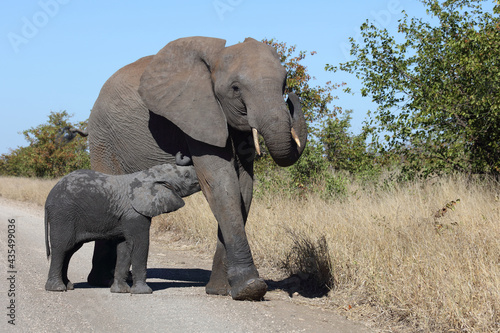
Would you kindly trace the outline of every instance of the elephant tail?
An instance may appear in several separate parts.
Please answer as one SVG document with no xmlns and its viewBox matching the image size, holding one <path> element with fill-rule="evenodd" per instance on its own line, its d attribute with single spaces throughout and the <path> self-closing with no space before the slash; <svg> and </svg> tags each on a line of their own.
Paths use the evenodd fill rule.
<svg viewBox="0 0 500 333">
<path fill-rule="evenodd" d="M 45 208 L 45 215 L 44 219 L 45 229 L 45 241 L 47 258 L 48 260 L 50 256 L 49 235 L 49 231 L 48 214 L 48 210 L 46 206 Z"/>
<path fill-rule="evenodd" d="M 185 155 L 180 151 L 175 155 L 176 163 L 179 166 L 184 166 L 193 165 L 191 158 L 189 156 Z"/>
</svg>

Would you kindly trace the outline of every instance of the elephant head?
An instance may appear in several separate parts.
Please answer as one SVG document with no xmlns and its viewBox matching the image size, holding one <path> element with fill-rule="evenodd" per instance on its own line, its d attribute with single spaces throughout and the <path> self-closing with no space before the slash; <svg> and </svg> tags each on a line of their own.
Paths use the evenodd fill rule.
<svg viewBox="0 0 500 333">
<path fill-rule="evenodd" d="M 130 175 L 129 195 L 131 204 L 135 211 L 145 216 L 152 217 L 177 210 L 185 205 L 182 197 L 188 196 L 199 191 L 201 189 L 193 166 L 175 166 L 167 164 L 163 164 L 154 167 L 147 170 Z"/>
<path fill-rule="evenodd" d="M 193 139 L 220 147 L 226 146 L 229 133 L 228 126 L 238 131 L 254 133 L 255 149 L 259 152 L 257 133 L 262 134 L 271 155 L 279 166 L 288 166 L 296 162 L 305 147 L 307 136 L 305 121 L 298 98 L 290 93 L 288 100 L 288 109 L 283 97 L 286 80 L 286 71 L 281 64 L 277 52 L 271 47 L 248 37 L 243 43 L 227 47 L 222 39 L 199 37 L 190 37 L 176 40 L 168 44 L 154 56 L 141 77 L 139 89 L 139 94 L 149 110 L 168 119 Z"/>
</svg>

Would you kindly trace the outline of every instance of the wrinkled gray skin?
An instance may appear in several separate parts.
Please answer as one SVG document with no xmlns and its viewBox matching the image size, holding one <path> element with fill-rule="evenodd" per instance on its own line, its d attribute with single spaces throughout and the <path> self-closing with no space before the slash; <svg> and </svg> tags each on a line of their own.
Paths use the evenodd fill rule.
<svg viewBox="0 0 500 333">
<path fill-rule="evenodd" d="M 185 204 L 182 198 L 201 190 L 193 166 L 177 166 L 165 164 L 156 166 L 147 170 L 131 174 L 117 176 L 107 175 L 91 170 L 78 170 L 62 178 L 54 187 L 49 194 L 45 204 L 45 230 L 47 257 L 52 255 L 48 277 L 45 289 L 51 291 L 61 291 L 70 290 L 74 288 L 66 275 L 71 256 L 86 242 L 97 240 L 113 240 L 117 246 L 117 258 L 111 292 L 123 293 L 128 292 L 140 294 L 151 293 L 151 289 L 146 283 L 146 269 L 149 244 L 149 230 L 152 217 L 179 209 Z M 131 263 L 133 283 L 131 289 L 126 281 Z"/>
<path fill-rule="evenodd" d="M 192 37 L 172 41 L 155 55 L 142 58 L 116 72 L 104 85 L 90 115 L 88 129 L 92 169 L 111 174 L 129 173 L 163 163 L 174 163 L 176 152 L 191 156 L 203 192 L 218 222 L 218 242 L 209 283 L 205 286 L 208 294 L 230 295 L 236 300 L 260 300 L 268 289 L 254 264 L 244 227 L 251 204 L 253 188 L 253 163 L 256 153 L 251 129 L 258 130 L 275 162 L 281 166 L 289 166 L 296 162 L 304 149 L 307 139 L 306 123 L 297 96 L 290 94 L 286 104 L 283 96 L 286 79 L 286 69 L 281 65 L 279 56 L 273 48 L 250 38 L 241 43 L 226 48 L 224 40 L 204 37 Z M 87 279 L 91 285 L 105 285 L 109 284 L 115 258 L 113 243 L 96 241 L 92 270 Z M 292 127 L 297 135 L 295 140 L 291 134 Z"/>
</svg>

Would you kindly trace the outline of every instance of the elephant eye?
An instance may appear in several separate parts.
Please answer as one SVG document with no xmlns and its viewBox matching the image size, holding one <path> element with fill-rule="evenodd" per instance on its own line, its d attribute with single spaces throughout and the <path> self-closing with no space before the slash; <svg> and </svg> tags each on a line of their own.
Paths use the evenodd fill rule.
<svg viewBox="0 0 500 333">
<path fill-rule="evenodd" d="M 232 88 L 231 86 L 234 96 L 239 96 L 240 92 L 240 90 L 239 86 L 235 85 L 232 85 Z"/>
</svg>

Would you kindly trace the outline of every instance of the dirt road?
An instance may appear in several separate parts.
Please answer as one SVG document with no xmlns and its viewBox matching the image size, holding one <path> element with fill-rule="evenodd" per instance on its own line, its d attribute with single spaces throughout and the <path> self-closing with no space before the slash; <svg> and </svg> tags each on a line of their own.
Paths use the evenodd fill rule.
<svg viewBox="0 0 500 333">
<path fill-rule="evenodd" d="M 148 263 L 148 283 L 154 291 L 152 295 L 111 294 L 108 288 L 93 288 L 86 283 L 86 277 L 91 267 L 92 245 L 87 243 L 74 255 L 69 268 L 69 278 L 75 285 L 75 290 L 61 293 L 44 291 L 49 264 L 46 258 L 44 240 L 43 211 L 41 207 L 0 198 L 0 281 L 0 306 L 2 310 L 0 332 L 225 332 L 371 332 L 362 325 L 352 323 L 328 311 L 292 302 L 286 294 L 280 291 L 269 291 L 264 302 L 236 302 L 227 297 L 205 295 L 204 288 L 210 273 L 210 260 L 184 250 L 174 249 L 165 250 L 163 243 L 152 241 Z M 15 254 L 9 258 L 8 251 Z M 9 233 L 12 240 L 9 245 Z"/>
</svg>

